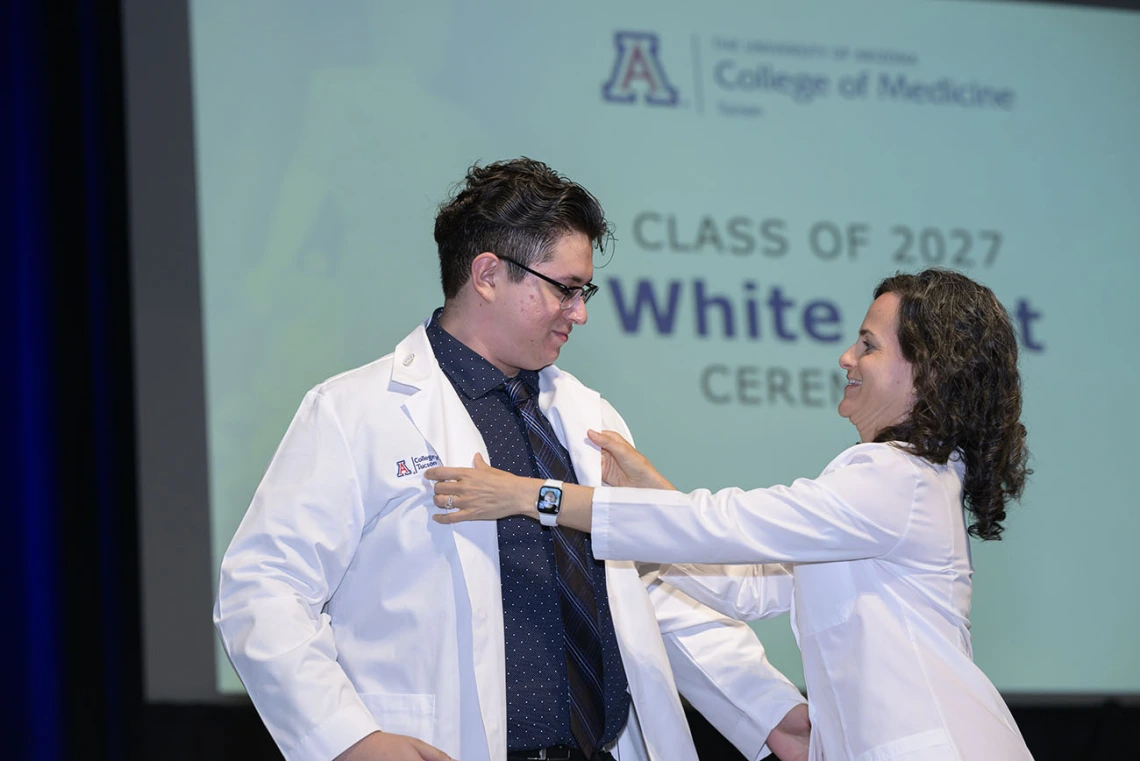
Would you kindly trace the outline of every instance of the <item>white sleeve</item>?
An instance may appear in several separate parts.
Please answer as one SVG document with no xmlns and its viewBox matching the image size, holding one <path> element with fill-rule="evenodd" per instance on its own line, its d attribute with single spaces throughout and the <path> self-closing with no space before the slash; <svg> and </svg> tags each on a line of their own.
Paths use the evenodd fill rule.
<svg viewBox="0 0 1140 761">
<path fill-rule="evenodd" d="M 593 498 L 592 541 L 595 556 L 604 559 L 628 559 L 664 563 L 740 563 L 827 562 L 883 556 L 896 547 L 906 533 L 913 510 L 920 475 L 908 457 L 886 445 L 859 445 L 845 452 L 818 479 L 799 479 L 791 485 L 745 491 L 734 487 L 714 493 L 701 489 L 688 494 L 659 490 L 597 487 Z"/>
<path fill-rule="evenodd" d="M 712 565 L 678 564 L 662 566 L 661 581 L 682 591 L 696 600 L 733 619 L 747 621 L 771 617 L 790 611 L 793 589 L 793 579 L 789 565 L 775 563 L 760 565 Z"/>
<path fill-rule="evenodd" d="M 717 613 L 659 578 L 655 571 L 645 576 L 678 690 L 724 737 L 750 759 L 762 758 L 770 753 L 766 745 L 768 735 L 791 709 L 805 701 L 798 689 L 769 662 L 763 647 L 753 630 L 745 624 Z"/>
<path fill-rule="evenodd" d="M 306 396 L 279 447 L 222 561 L 214 618 L 225 649 L 269 731 L 288 760 L 331 759 L 369 733 L 379 729 L 337 661 L 337 647 L 324 606 L 342 578 L 357 549 L 363 527 L 364 510 L 354 465 L 332 404 L 316 390 Z"/>
</svg>

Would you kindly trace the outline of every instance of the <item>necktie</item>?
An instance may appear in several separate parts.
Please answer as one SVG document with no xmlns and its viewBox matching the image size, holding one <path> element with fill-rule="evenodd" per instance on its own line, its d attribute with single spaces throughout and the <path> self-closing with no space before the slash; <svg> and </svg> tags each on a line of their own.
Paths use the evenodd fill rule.
<svg viewBox="0 0 1140 761">
<path fill-rule="evenodd" d="M 558 580 L 560 604 L 565 634 L 566 658 L 571 704 L 571 731 L 575 741 L 587 757 L 593 756 L 604 731 L 605 720 L 602 681 L 602 650 L 597 618 L 597 608 L 590 570 L 594 562 L 585 533 L 557 526 L 551 528 Z M 506 392 L 525 423 L 537 469 L 542 477 L 573 483 L 577 481 L 569 463 L 565 460 L 554 432 L 523 380 L 517 377 L 506 382 Z"/>
</svg>

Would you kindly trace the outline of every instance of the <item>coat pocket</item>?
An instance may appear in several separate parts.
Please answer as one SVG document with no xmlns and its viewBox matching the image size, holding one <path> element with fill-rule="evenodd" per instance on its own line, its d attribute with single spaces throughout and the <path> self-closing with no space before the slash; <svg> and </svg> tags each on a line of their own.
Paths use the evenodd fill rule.
<svg viewBox="0 0 1140 761">
<path fill-rule="evenodd" d="M 854 761 L 959 761 L 960 757 L 954 748 L 945 732 L 941 730 L 933 730 L 893 740 L 859 755 Z"/>
<path fill-rule="evenodd" d="M 830 563 L 802 564 L 794 566 L 793 613 L 800 637 L 808 637 L 848 622 L 859 594 L 847 563 L 832 562 Z"/>
<path fill-rule="evenodd" d="M 409 694 L 365 693 L 360 696 L 382 731 L 411 736 L 430 744 L 434 743 L 434 720 L 435 694 Z"/>
</svg>

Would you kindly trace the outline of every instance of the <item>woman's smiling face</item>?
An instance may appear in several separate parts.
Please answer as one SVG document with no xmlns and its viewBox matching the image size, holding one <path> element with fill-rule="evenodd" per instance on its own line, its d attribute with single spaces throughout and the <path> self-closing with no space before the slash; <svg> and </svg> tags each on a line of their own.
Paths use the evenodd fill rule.
<svg viewBox="0 0 1140 761">
<path fill-rule="evenodd" d="M 855 425 L 863 442 L 873 441 L 880 431 L 904 420 L 910 412 L 914 401 L 913 368 L 903 357 L 898 338 L 898 316 L 900 297 L 889 291 L 876 299 L 869 309 L 860 329 L 858 339 L 840 358 L 839 364 L 847 373 L 848 383 L 838 409 L 839 414 Z"/>
</svg>

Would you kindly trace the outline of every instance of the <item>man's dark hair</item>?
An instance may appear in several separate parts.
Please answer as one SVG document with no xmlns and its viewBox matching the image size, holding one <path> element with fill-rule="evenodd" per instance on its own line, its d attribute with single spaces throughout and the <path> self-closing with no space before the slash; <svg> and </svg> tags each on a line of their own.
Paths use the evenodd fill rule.
<svg viewBox="0 0 1140 761">
<path fill-rule="evenodd" d="M 528 267 L 547 260 L 553 255 L 553 245 L 566 234 L 582 233 L 600 252 L 613 234 L 597 199 L 584 188 L 554 171 L 541 162 L 523 157 L 484 166 L 473 165 L 455 194 L 441 205 L 435 221 L 434 235 L 438 249 L 442 285 L 445 298 L 454 298 L 469 278 L 472 261 L 481 253 L 490 252 L 509 257 Z M 522 280 L 526 273 L 515 267 L 507 267 L 512 281 Z"/>
<path fill-rule="evenodd" d="M 898 338 L 903 357 L 913 366 L 915 404 L 906 420 L 879 432 L 876 442 L 900 441 L 909 443 L 908 451 L 936 463 L 945 463 L 954 452 L 959 452 L 966 466 L 964 481 L 965 504 L 975 519 L 968 531 L 980 539 L 1000 539 L 1007 500 L 1020 498 L 1028 475 L 1026 429 L 1020 421 L 1022 397 L 1016 336 L 1007 312 L 990 289 L 957 272 L 934 267 L 916 274 L 897 274 L 882 281 L 874 292 L 875 298 L 890 292 L 899 296 Z"/>
</svg>

